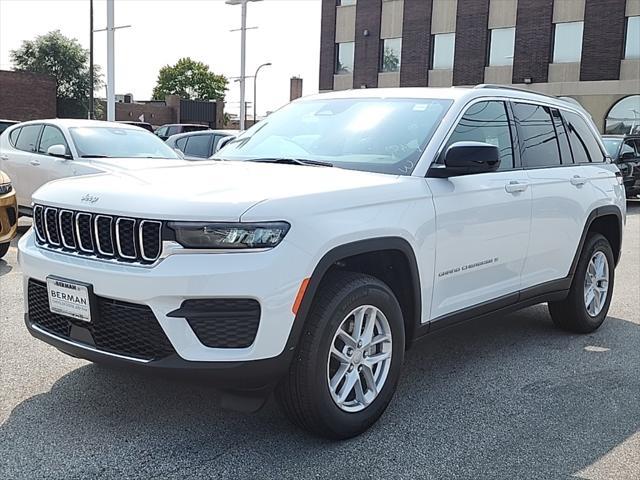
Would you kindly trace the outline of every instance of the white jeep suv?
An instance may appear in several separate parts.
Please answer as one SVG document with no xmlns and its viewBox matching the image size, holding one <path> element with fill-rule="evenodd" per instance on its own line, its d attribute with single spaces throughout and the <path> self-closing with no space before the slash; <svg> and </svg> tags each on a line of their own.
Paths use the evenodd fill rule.
<svg viewBox="0 0 640 480">
<path fill-rule="evenodd" d="M 555 325 L 572 332 L 590 332 L 601 326 L 611 302 L 615 267 L 620 257 L 626 199 L 617 168 L 611 164 L 588 116 L 574 104 L 551 97 L 500 87 L 482 86 L 468 89 L 372 89 L 324 94 L 293 102 L 239 136 L 217 154 L 218 160 L 182 166 L 95 175 L 49 183 L 34 194 L 34 226 L 20 241 L 20 260 L 25 276 L 26 326 L 33 335 L 66 353 L 93 361 L 143 367 L 150 370 L 201 374 L 224 390 L 226 402 L 238 408 L 258 408 L 273 389 L 287 415 L 297 424 L 317 434 L 333 438 L 347 438 L 363 432 L 379 418 L 391 400 L 400 375 L 405 350 L 419 337 L 458 322 L 546 302 Z"/>
</svg>

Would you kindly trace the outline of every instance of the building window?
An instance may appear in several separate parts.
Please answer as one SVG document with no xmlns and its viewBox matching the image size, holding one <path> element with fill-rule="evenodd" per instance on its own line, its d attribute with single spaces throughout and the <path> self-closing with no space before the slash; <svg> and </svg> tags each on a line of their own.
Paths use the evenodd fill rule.
<svg viewBox="0 0 640 480">
<path fill-rule="evenodd" d="M 610 134 L 636 134 L 640 133 L 640 95 L 632 95 L 624 98 L 617 102 L 611 109 L 606 117 L 605 126 L 605 133 Z"/>
<path fill-rule="evenodd" d="M 357 2 L 357 0 L 336 0 L 337 7 L 338 6 L 346 6 L 355 5 Z"/>
<path fill-rule="evenodd" d="M 504 66 L 513 65 L 515 36 L 515 27 L 492 29 L 490 35 L 489 66 Z"/>
<path fill-rule="evenodd" d="M 433 35 L 432 43 L 433 47 L 432 62 L 432 69 L 436 70 L 439 69 L 453 69 L 454 61 L 455 39 L 455 33 L 447 33 L 445 34 L 439 34 Z"/>
<path fill-rule="evenodd" d="M 385 39 L 381 41 L 381 48 L 380 71 L 383 72 L 400 72 L 401 56 L 401 50 L 402 38 L 393 38 L 391 39 Z"/>
<path fill-rule="evenodd" d="M 625 59 L 640 59 L 640 16 L 635 16 L 627 18 L 627 26 L 625 48 Z"/>
<path fill-rule="evenodd" d="M 580 62 L 582 50 L 583 28 L 584 22 L 568 22 L 566 23 L 559 23 L 555 25 L 553 57 L 553 63 L 561 63 Z"/>
<path fill-rule="evenodd" d="M 354 59 L 354 50 L 355 42 L 345 42 L 336 44 L 336 57 L 335 74 L 349 74 L 353 73 Z"/>
</svg>

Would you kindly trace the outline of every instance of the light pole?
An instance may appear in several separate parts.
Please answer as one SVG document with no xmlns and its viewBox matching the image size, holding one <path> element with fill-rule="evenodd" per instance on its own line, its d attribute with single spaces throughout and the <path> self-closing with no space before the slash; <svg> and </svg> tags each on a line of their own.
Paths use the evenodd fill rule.
<svg viewBox="0 0 640 480">
<path fill-rule="evenodd" d="M 226 0 L 225 4 L 234 5 L 241 5 L 242 9 L 241 18 L 241 63 L 240 86 L 240 130 L 245 130 L 246 113 L 245 94 L 246 72 L 246 31 L 247 3 L 250 2 L 262 1 L 260 0 Z"/>
<path fill-rule="evenodd" d="M 90 103 L 89 107 L 88 114 L 89 119 L 94 119 L 95 116 L 94 111 L 94 21 L 93 4 L 93 0 L 90 0 L 90 39 L 89 66 L 90 70 L 89 74 L 90 82 Z"/>
<path fill-rule="evenodd" d="M 254 76 L 254 90 L 253 113 L 253 125 L 255 125 L 257 121 L 257 82 L 258 74 L 261 68 L 273 65 L 269 62 L 261 65 L 257 68 L 255 73 Z"/>
</svg>

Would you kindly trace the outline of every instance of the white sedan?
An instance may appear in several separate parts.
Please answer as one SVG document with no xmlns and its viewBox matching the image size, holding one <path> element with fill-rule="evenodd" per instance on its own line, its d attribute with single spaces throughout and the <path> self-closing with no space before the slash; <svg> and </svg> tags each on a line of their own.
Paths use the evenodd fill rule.
<svg viewBox="0 0 640 480">
<path fill-rule="evenodd" d="M 175 151 L 154 135 L 138 127 L 124 124 L 89 120 L 56 119 L 24 122 L 8 128 L 0 137 L 0 169 L 4 170 L 12 179 L 17 196 L 20 214 L 31 215 L 31 195 L 40 187 L 50 181 L 66 177 L 116 171 L 137 170 L 159 165 L 190 164 Z"/>
</svg>

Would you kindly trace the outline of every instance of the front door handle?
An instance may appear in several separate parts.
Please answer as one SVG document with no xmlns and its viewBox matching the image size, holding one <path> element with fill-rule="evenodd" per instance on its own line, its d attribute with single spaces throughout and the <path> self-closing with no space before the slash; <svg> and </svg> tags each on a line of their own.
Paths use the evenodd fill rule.
<svg viewBox="0 0 640 480">
<path fill-rule="evenodd" d="M 8 160 L 8 156 L 4 155 L 0 155 L 0 160 L 6 161 Z"/>
<path fill-rule="evenodd" d="M 40 164 L 41 163 L 37 160 L 31 160 L 29 163 L 34 166 L 39 166 Z"/>
<path fill-rule="evenodd" d="M 529 185 L 529 184 L 525 182 L 521 182 L 513 180 L 509 182 L 509 183 L 505 185 L 505 190 L 509 193 L 520 193 L 526 191 Z"/>
<path fill-rule="evenodd" d="M 584 184 L 588 182 L 588 178 L 575 175 L 570 180 L 571 184 L 575 186 L 580 187 L 584 185 Z"/>
</svg>

